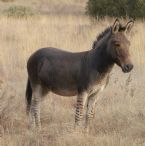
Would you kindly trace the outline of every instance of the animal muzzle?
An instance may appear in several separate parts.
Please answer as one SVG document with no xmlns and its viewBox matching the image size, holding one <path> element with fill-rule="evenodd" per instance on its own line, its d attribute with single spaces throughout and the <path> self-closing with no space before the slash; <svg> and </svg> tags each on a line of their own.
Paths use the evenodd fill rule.
<svg viewBox="0 0 145 146">
<path fill-rule="evenodd" d="M 122 70 L 125 74 L 126 73 L 130 72 L 133 68 L 133 64 L 125 64 L 122 66 Z"/>
</svg>

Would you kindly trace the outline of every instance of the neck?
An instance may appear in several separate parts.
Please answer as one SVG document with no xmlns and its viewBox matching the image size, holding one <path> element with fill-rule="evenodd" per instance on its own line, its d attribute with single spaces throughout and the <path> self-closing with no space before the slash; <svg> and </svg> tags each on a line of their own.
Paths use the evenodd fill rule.
<svg viewBox="0 0 145 146">
<path fill-rule="evenodd" d="M 90 58 L 89 56 L 90 60 L 89 58 L 91 65 L 91 67 L 96 70 L 100 73 L 106 73 L 111 71 L 114 64 L 114 63 L 109 55 L 108 56 L 107 49 L 108 40 L 109 34 L 107 37 L 102 40 L 99 41 L 96 48 L 91 50 L 90 51 Z"/>
</svg>

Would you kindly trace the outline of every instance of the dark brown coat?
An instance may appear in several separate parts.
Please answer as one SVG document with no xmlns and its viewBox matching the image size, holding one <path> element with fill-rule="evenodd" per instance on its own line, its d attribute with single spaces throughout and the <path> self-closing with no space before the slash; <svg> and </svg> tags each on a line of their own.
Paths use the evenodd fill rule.
<svg viewBox="0 0 145 146">
<path fill-rule="evenodd" d="M 129 31 L 132 26 L 133 22 L 134 21 L 130 21 L 124 26 L 121 25 L 118 18 L 111 27 L 107 28 L 104 32 L 99 35 L 93 45 L 93 49 L 89 50 L 89 51 L 73 53 L 50 47 L 48 48 L 44 48 L 40 49 L 33 54 L 31 56 L 28 61 L 27 65 L 28 75 L 28 82 L 27 86 L 26 95 L 28 103 L 28 111 L 30 108 L 32 97 L 32 92 L 41 92 L 40 96 L 44 96 L 47 92 L 51 91 L 57 94 L 64 96 L 71 96 L 78 95 L 76 115 L 76 122 L 80 121 L 82 113 L 81 114 L 81 109 L 83 109 L 85 102 L 85 95 L 89 106 L 89 97 L 99 92 L 104 87 L 107 82 L 107 78 L 112 68 L 115 63 L 122 68 L 123 72 L 128 72 L 132 70 L 133 66 L 130 59 L 129 48 L 130 43 L 126 37 L 126 31 Z M 34 94 L 34 99 L 36 103 L 36 97 L 37 95 Z M 36 123 L 37 125 L 37 117 L 35 117 Z M 37 112 L 34 109 L 33 112 Z M 89 117 L 90 112 L 87 116 Z M 39 85 L 39 89 L 37 88 Z M 95 101 L 93 97 L 94 103 Z"/>
</svg>

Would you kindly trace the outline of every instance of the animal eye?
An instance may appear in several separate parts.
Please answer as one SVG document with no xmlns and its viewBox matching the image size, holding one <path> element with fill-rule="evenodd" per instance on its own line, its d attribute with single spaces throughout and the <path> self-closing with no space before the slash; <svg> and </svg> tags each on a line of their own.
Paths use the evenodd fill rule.
<svg viewBox="0 0 145 146">
<path fill-rule="evenodd" d="M 115 43 L 116 48 L 117 47 L 120 47 L 120 44 L 119 43 Z"/>
</svg>

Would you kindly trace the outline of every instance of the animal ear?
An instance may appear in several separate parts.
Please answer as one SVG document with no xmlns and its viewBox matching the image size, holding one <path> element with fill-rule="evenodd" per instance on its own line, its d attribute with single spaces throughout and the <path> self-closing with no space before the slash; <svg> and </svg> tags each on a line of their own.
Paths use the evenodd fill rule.
<svg viewBox="0 0 145 146">
<path fill-rule="evenodd" d="M 120 23 L 118 18 L 117 18 L 114 23 L 112 27 L 112 33 L 114 33 L 114 34 L 118 32 L 119 31 Z"/>
<path fill-rule="evenodd" d="M 134 24 L 134 22 L 135 21 L 131 20 L 125 25 L 125 32 L 128 33 L 129 33 L 132 28 Z"/>
</svg>

